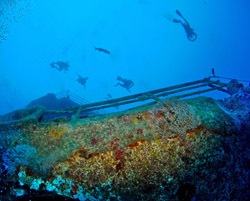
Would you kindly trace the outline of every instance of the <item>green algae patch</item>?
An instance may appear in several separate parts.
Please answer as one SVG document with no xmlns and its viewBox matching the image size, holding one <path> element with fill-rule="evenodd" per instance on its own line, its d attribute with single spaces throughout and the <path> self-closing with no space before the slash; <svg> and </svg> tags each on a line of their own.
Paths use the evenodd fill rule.
<svg viewBox="0 0 250 201">
<path fill-rule="evenodd" d="M 201 125 L 203 125 L 209 128 L 219 132 L 222 136 L 222 134 L 226 134 L 237 133 L 238 129 L 236 124 L 233 118 L 224 112 L 218 105 L 214 99 L 205 97 L 201 97 L 197 98 L 185 100 L 182 102 L 192 105 L 192 106 L 196 112 L 196 113 L 201 121 Z"/>
</svg>

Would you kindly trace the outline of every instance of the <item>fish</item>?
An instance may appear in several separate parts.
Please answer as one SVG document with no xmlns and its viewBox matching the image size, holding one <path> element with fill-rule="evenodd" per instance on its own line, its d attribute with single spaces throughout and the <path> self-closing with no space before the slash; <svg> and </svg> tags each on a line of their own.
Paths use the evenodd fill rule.
<svg viewBox="0 0 250 201">
<path fill-rule="evenodd" d="M 95 46 L 95 50 L 97 50 L 101 52 L 103 52 L 107 54 L 111 54 L 108 50 L 101 48 L 96 48 Z"/>
</svg>

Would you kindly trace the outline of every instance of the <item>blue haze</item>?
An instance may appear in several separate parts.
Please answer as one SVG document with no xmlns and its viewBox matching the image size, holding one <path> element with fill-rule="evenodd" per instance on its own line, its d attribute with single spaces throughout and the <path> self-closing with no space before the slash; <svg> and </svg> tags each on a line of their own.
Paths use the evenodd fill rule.
<svg viewBox="0 0 250 201">
<path fill-rule="evenodd" d="M 250 3 L 245 0 L 158 0 L 70 0 L 31 0 L 28 10 L 15 22 L 10 22 L 8 26 L 9 31 L 7 39 L 0 43 L 0 115 L 24 107 L 32 100 L 50 92 L 54 93 L 67 89 L 85 98 L 90 102 L 104 100 L 108 93 L 115 98 L 208 77 L 211 73 L 211 68 L 214 67 L 217 75 L 242 79 L 250 81 Z M 194 42 L 188 41 L 182 25 L 173 23 L 170 19 L 179 18 L 174 11 L 179 9 L 198 35 L 198 39 Z M 117 75 L 133 80 L 135 84 L 130 94 L 125 88 L 115 87 Z M 48 65 L 54 61 L 68 61 L 71 69 L 67 72 L 60 72 Z M 89 78 L 86 84 L 86 89 L 76 81 L 77 77 L 76 73 Z M 112 53 L 108 55 L 94 50 L 94 47 L 100 47 L 108 50 Z M 217 98 L 227 97 L 220 92 L 207 94 L 208 95 Z"/>
</svg>

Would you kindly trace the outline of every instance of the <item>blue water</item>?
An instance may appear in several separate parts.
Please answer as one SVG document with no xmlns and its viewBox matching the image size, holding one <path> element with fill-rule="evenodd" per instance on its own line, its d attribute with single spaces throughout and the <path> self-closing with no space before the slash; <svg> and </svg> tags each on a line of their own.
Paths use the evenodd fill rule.
<svg viewBox="0 0 250 201">
<path fill-rule="evenodd" d="M 62 90 L 68 90 L 85 98 L 90 102 L 105 100 L 109 93 L 115 98 L 195 80 L 210 76 L 212 67 L 215 69 L 216 75 L 246 80 L 250 80 L 250 22 L 250 3 L 245 0 L 188 0 L 98 0 L 85 1 L 80 0 L 1 0 L 0 7 L 0 22 L 2 38 L 0 44 L 0 115 L 24 107 L 32 100 L 48 93 L 56 93 Z M 187 20 L 198 36 L 194 42 L 188 40 L 181 24 L 176 24 L 172 20 L 181 18 L 175 13 L 177 8 Z M 130 92 L 119 86 L 115 87 L 117 75 L 135 82 Z M 64 61 L 69 63 L 69 71 L 63 72 L 51 67 L 50 62 Z M 78 75 L 89 78 L 86 83 L 86 89 L 77 81 Z M 222 98 L 226 95 L 221 92 L 206 94 L 216 98 Z M 107 54 L 95 50 L 94 47 L 99 47 L 108 50 L 112 54 Z"/>
</svg>

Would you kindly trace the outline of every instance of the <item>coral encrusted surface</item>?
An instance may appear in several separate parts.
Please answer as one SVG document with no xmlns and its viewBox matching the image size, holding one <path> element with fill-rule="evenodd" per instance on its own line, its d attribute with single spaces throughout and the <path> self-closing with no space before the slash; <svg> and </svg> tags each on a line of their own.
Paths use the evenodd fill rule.
<svg viewBox="0 0 250 201">
<path fill-rule="evenodd" d="M 249 108 L 246 101 L 245 107 L 241 105 L 240 111 L 244 111 L 244 115 L 237 116 L 234 112 L 226 110 L 233 101 L 228 100 L 223 104 L 210 98 L 201 97 L 182 101 L 170 99 L 128 110 L 123 112 L 86 118 L 72 119 L 67 117 L 48 121 L 44 121 L 42 117 L 44 111 L 40 108 L 16 111 L 17 121 L 12 114 L 7 115 L 7 120 L 1 117 L 0 129 L 1 139 L 0 145 L 1 165 L 0 196 L 1 200 L 40 200 L 48 199 L 67 200 L 151 200 L 186 200 L 245 200 L 249 195 L 250 166 L 249 131 Z M 20 118 L 18 113 L 27 114 L 29 118 Z M 232 110 L 237 106 L 230 106 Z"/>
</svg>

